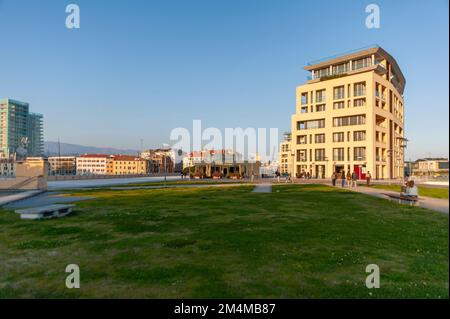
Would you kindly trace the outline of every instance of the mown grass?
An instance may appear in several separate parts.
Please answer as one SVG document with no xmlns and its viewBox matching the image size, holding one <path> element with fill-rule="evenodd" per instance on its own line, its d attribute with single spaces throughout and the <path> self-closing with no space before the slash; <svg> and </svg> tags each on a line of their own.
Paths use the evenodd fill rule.
<svg viewBox="0 0 450 319">
<path fill-rule="evenodd" d="M 142 182 L 120 185 L 120 187 L 133 187 L 160 186 L 164 185 L 166 186 L 189 185 L 207 185 L 228 184 L 242 184 L 248 181 L 238 180 L 222 179 L 218 180 L 210 179 L 198 179 L 200 180 L 192 179 L 183 179 L 185 180 L 171 181 Z"/>
<path fill-rule="evenodd" d="M 75 195 L 93 195 L 96 199 L 78 203 L 74 214 L 63 219 L 39 221 L 22 221 L 11 211 L 0 210 L 0 298 L 295 298 L 448 298 L 448 216 L 417 207 L 401 206 L 389 201 L 352 192 L 318 185 L 276 185 L 271 193 L 251 193 L 252 186 L 134 190 L 96 190 L 78 191 Z M 65 267 L 69 264 L 79 264 L 81 271 L 81 289 L 65 289 Z M 378 264 L 381 272 L 381 288 L 369 290 L 365 286 L 365 269 L 368 264 Z"/>
<path fill-rule="evenodd" d="M 449 189 L 447 188 L 441 188 L 422 186 L 418 186 L 418 188 L 419 196 L 432 197 L 432 198 L 445 199 L 449 199 Z M 372 184 L 371 187 L 379 189 L 383 189 L 393 191 L 400 192 L 402 186 L 398 185 L 376 184 Z"/>
</svg>

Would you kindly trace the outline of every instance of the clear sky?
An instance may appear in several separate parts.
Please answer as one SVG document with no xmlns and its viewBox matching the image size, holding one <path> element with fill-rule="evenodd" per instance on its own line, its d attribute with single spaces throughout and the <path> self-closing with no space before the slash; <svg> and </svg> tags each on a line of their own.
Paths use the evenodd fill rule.
<svg viewBox="0 0 450 319">
<path fill-rule="evenodd" d="M 376 43 L 380 45 L 396 58 L 407 80 L 405 98 L 406 135 L 410 140 L 406 159 L 427 156 L 448 156 L 449 113 L 449 35 L 448 0 L 400 1 L 317 0 L 313 1 L 287 0 L 112 0 L 45 0 L 0 0 L 0 97 L 8 97 L 29 102 L 32 111 L 43 113 L 45 118 L 45 139 L 77 144 L 139 149 L 142 138 L 146 147 L 154 147 L 169 141 L 170 131 L 176 127 L 192 128 L 192 119 L 201 119 L 204 127 L 232 127 L 279 128 L 281 133 L 290 129 L 290 117 L 295 111 L 295 87 L 306 80 L 305 64 L 309 61 Z M 72 2 L 79 5 L 81 10 L 81 27 L 78 31 L 65 28 L 65 6 Z M 381 29 L 365 28 L 365 6 L 371 3 L 379 4 L 381 11 Z"/>
</svg>

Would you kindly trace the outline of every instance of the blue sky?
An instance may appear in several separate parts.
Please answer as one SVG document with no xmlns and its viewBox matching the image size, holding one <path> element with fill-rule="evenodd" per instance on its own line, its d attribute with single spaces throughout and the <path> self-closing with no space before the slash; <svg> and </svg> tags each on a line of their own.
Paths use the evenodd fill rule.
<svg viewBox="0 0 450 319">
<path fill-rule="evenodd" d="M 176 127 L 192 128 L 192 119 L 201 119 L 204 127 L 279 127 L 280 133 L 290 129 L 290 117 L 295 111 L 295 87 L 303 83 L 307 75 L 302 67 L 309 61 L 372 44 L 378 43 L 396 58 L 407 80 L 405 99 L 406 134 L 410 141 L 406 158 L 429 156 L 448 156 L 449 65 L 448 0 L 413 1 L 297 0 L 160 0 L 156 1 L 104 0 L 71 0 L 81 8 L 81 30 L 68 30 L 65 26 L 65 8 L 71 1 L 0 0 L 0 97 L 8 97 L 29 102 L 32 110 L 45 114 L 45 140 L 57 140 L 59 135 L 62 142 L 138 149 L 142 138 L 146 147 L 153 147 L 169 141 L 170 131 Z M 381 7 L 381 29 L 365 28 L 365 6 L 374 2 Z"/>
</svg>

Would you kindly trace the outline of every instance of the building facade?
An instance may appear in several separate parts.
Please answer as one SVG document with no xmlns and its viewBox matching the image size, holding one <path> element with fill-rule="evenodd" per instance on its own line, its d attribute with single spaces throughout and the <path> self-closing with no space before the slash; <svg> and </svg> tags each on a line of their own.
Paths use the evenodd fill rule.
<svg viewBox="0 0 450 319">
<path fill-rule="evenodd" d="M 43 127 L 43 115 L 36 113 L 29 113 L 28 120 L 28 143 L 29 141 L 28 150 L 28 155 L 33 156 L 43 156 L 44 152 Z"/>
<path fill-rule="evenodd" d="M 331 176 L 333 171 L 356 172 L 360 179 L 364 179 L 368 171 L 375 179 L 391 179 L 402 178 L 404 174 L 404 150 L 405 146 L 404 129 L 404 108 L 403 93 L 405 85 L 405 79 L 395 59 L 379 46 L 372 46 L 345 54 L 309 63 L 304 69 L 311 73 L 306 83 L 296 88 L 296 112 L 291 119 L 291 128 L 292 136 L 290 146 L 295 157 L 290 167 L 295 177 L 308 172 L 314 177 L 323 178 Z"/>
<path fill-rule="evenodd" d="M 11 158 L 0 158 L 0 178 L 12 178 L 15 176 L 16 166 L 15 160 Z"/>
<path fill-rule="evenodd" d="M 449 163 L 448 159 L 444 158 L 426 158 L 424 159 L 420 159 L 416 161 L 416 164 L 413 170 L 413 174 L 421 176 L 426 175 L 440 175 L 444 174 L 448 175 L 449 169 Z"/>
<path fill-rule="evenodd" d="M 107 163 L 107 175 L 144 175 L 148 173 L 148 161 L 138 157 L 123 155 L 114 155 L 110 157 Z"/>
<path fill-rule="evenodd" d="M 77 162 L 76 157 L 72 156 L 56 156 L 54 157 L 48 157 L 49 169 L 49 175 L 55 176 L 70 175 L 76 175 L 77 171 L 76 168 L 76 164 Z"/>
<path fill-rule="evenodd" d="M 0 102 L 0 157 L 16 157 L 19 147 L 26 145 L 26 154 L 22 155 L 35 156 L 42 156 L 44 151 L 43 134 L 43 116 L 40 114 L 30 113 L 28 103 L 18 101 L 10 99 L 2 99 Z"/>
<path fill-rule="evenodd" d="M 175 168 L 174 155 L 173 151 L 170 149 L 156 149 L 154 150 L 147 150 L 140 153 L 140 158 L 148 161 L 148 173 L 151 174 L 169 173 L 173 173 Z"/>
<path fill-rule="evenodd" d="M 76 158 L 76 175 L 107 175 L 107 167 L 111 159 L 109 155 L 101 154 L 85 154 Z"/>
<path fill-rule="evenodd" d="M 282 174 L 291 174 L 291 168 L 293 165 L 294 157 L 292 153 L 291 152 L 291 141 L 292 143 L 291 133 L 285 133 L 284 136 L 284 140 L 280 143 L 278 160 L 279 166 L 279 173 Z"/>
</svg>

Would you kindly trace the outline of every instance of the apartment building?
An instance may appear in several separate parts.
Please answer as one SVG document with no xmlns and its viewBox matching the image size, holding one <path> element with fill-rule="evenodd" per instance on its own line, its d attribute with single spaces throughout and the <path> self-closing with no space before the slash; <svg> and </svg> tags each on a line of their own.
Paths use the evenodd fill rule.
<svg viewBox="0 0 450 319">
<path fill-rule="evenodd" d="M 33 156 L 42 156 L 44 151 L 43 142 L 43 115 L 29 112 L 29 104 L 25 102 L 22 102 L 10 99 L 0 99 L 0 157 L 6 158 L 11 157 L 16 157 L 19 147 L 26 147 L 24 155 Z"/>
<path fill-rule="evenodd" d="M 76 175 L 77 171 L 76 168 L 76 164 L 77 162 L 76 157 L 72 156 L 56 156 L 52 157 L 48 157 L 49 169 L 49 175 L 59 175 L 57 176 L 64 175 Z"/>
<path fill-rule="evenodd" d="M 109 175 L 144 175 L 148 173 L 148 165 L 149 161 L 137 157 L 124 155 L 112 155 L 107 163 L 107 167 L 106 172 Z"/>
<path fill-rule="evenodd" d="M 174 160 L 175 156 L 173 151 L 170 149 L 156 149 L 152 150 L 147 150 L 140 153 L 140 158 L 144 159 L 149 161 L 148 166 L 148 173 L 173 173 L 175 168 Z"/>
<path fill-rule="evenodd" d="M 309 172 L 313 177 L 327 178 L 335 171 L 356 172 L 360 179 L 364 179 L 369 170 L 373 178 L 382 179 L 402 178 L 404 173 L 404 150 L 405 146 L 404 129 L 404 105 L 403 94 L 405 86 L 405 79 L 395 59 L 379 46 L 376 45 L 310 63 L 304 68 L 311 73 L 305 84 L 298 86 L 296 90 L 296 112 L 291 118 L 291 128 L 292 136 L 290 146 L 295 157 L 290 165 L 294 176 Z"/>
<path fill-rule="evenodd" d="M 107 175 L 107 168 L 108 164 L 111 160 L 109 155 L 101 154 L 85 154 L 76 158 L 76 175 Z"/>
<path fill-rule="evenodd" d="M 294 158 L 293 153 L 292 155 L 291 151 L 292 133 L 286 133 L 285 132 L 283 141 L 280 143 L 279 150 L 278 163 L 279 161 L 279 173 L 284 174 L 286 173 L 291 174 L 291 168 L 293 164 Z"/>
</svg>

